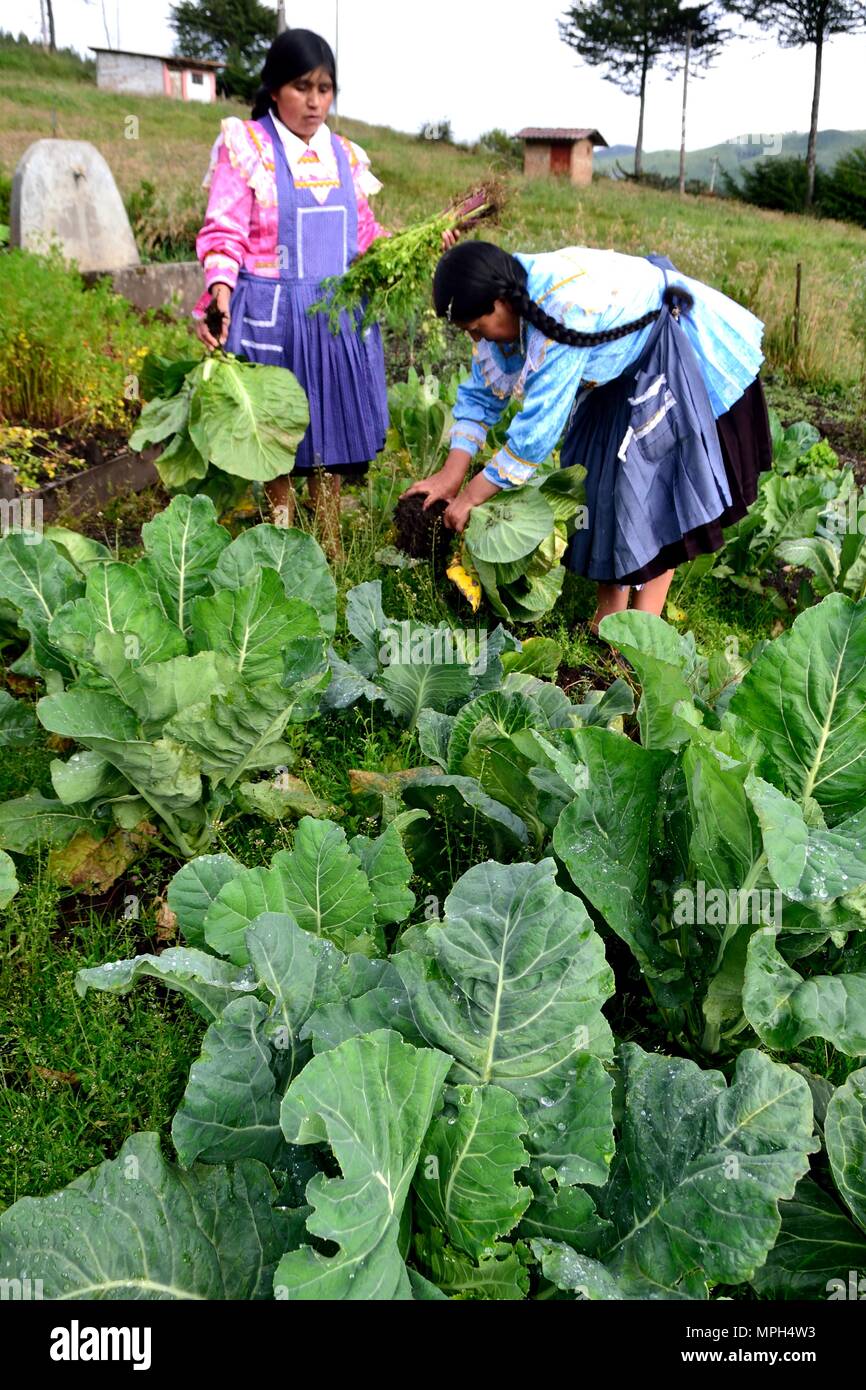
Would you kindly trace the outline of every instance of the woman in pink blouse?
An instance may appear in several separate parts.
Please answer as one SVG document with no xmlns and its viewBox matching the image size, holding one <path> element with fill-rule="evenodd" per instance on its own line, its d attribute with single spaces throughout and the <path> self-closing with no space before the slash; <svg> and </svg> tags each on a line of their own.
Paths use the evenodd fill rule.
<svg viewBox="0 0 866 1390">
<path fill-rule="evenodd" d="M 388 420 L 382 343 L 378 325 L 361 334 L 356 319 L 343 312 L 339 334 L 330 333 L 326 314 L 308 315 L 325 278 L 340 274 L 378 237 L 387 234 L 374 218 L 367 199 L 380 189 L 363 149 L 324 125 L 336 91 L 335 58 L 326 41 L 310 31 L 297 29 L 282 33 L 269 50 L 251 120 L 224 119 L 205 183 L 210 190 L 206 219 L 196 244 L 208 287 L 195 309 L 198 335 L 210 349 L 218 346 L 254 362 L 286 367 L 296 375 L 309 399 L 310 425 L 297 454 L 294 472 L 309 477 L 311 498 L 323 543 L 334 557 L 340 553 L 339 510 L 340 476 L 361 476 L 384 444 Z M 296 497 L 287 476 L 265 485 L 278 524 L 292 525 Z M 224 316 L 219 342 L 209 331 L 204 317 L 211 297 Z"/>
</svg>

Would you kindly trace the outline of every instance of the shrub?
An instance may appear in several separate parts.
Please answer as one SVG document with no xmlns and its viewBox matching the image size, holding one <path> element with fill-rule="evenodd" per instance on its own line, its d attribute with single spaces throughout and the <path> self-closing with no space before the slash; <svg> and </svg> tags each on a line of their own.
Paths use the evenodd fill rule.
<svg viewBox="0 0 866 1390">
<path fill-rule="evenodd" d="M 177 354 L 189 341 L 188 327 L 182 323 L 160 323 L 154 314 L 141 316 L 104 281 L 85 293 L 81 276 L 55 256 L 45 258 L 17 249 L 4 254 L 0 291 L 0 319 L 6 327 L 0 346 L 0 421 L 50 428 L 74 424 L 79 430 L 98 425 L 117 426 L 129 421 L 136 396 L 134 379 L 148 349 Z"/>
</svg>

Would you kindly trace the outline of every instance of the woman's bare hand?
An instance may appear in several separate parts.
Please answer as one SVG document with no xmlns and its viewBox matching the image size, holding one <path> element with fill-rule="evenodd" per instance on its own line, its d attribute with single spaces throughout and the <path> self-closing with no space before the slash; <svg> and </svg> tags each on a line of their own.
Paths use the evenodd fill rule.
<svg viewBox="0 0 866 1390">
<path fill-rule="evenodd" d="M 445 230 L 442 235 L 442 248 L 443 252 L 448 250 L 456 244 L 460 238 L 461 233 L 457 228 Z"/>
<path fill-rule="evenodd" d="M 220 283 L 213 287 L 212 294 L 212 303 L 223 316 L 220 336 L 218 340 L 208 327 L 206 319 L 195 320 L 195 330 L 198 337 L 209 350 L 214 350 L 225 345 L 227 340 L 231 319 L 230 312 L 231 291 L 228 285 Z"/>
<path fill-rule="evenodd" d="M 442 469 L 430 476 L 411 485 L 401 496 L 405 497 L 420 495 L 425 497 L 424 508 L 425 510 L 435 502 L 444 499 L 451 501 L 457 494 L 462 483 L 462 479 Z"/>
</svg>

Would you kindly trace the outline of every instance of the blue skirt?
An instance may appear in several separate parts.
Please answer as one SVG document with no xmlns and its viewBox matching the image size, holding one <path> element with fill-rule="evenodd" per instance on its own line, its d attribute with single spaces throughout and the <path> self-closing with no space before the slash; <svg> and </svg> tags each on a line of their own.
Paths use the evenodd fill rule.
<svg viewBox="0 0 866 1390">
<path fill-rule="evenodd" d="M 383 348 L 378 324 L 361 333 L 359 312 L 354 321 L 345 310 L 342 314 L 340 333 L 331 334 L 327 313 L 309 314 L 308 309 L 321 298 L 321 287 L 313 281 L 296 279 L 283 274 L 278 278 L 259 277 L 242 270 L 231 299 L 231 321 L 226 350 L 251 361 L 291 369 L 308 396 L 310 424 L 296 456 L 294 472 L 309 472 L 318 467 L 357 475 L 384 448 L 388 417 Z"/>
</svg>

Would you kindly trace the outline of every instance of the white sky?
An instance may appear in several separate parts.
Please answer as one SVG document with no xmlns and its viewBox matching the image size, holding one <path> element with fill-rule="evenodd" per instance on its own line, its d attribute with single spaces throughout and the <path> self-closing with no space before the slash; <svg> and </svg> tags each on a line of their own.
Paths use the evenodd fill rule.
<svg viewBox="0 0 866 1390">
<path fill-rule="evenodd" d="M 610 144 L 634 144 L 639 105 L 601 77 L 599 70 L 580 65 L 576 54 L 560 41 L 556 22 L 567 7 L 563 0 L 344 0 L 287 0 L 288 23 L 317 30 L 334 45 L 339 8 L 340 110 L 348 116 L 413 132 L 424 122 L 450 117 L 456 138 L 469 140 L 497 125 L 514 132 L 524 125 L 597 126 Z M 767 37 L 756 43 L 734 42 L 707 77 L 691 85 L 688 148 L 697 149 L 745 134 L 767 134 L 808 129 L 813 50 L 778 50 Z M 173 46 L 168 0 L 54 0 L 58 44 L 85 50 L 88 43 L 106 46 L 104 14 L 113 44 L 138 52 L 170 53 Z M 820 128 L 859 129 L 866 127 L 866 35 L 833 39 L 825 50 Z M 655 75 L 649 87 L 645 147 L 649 150 L 679 146 L 680 84 Z M 0 0 L 0 29 L 39 36 L 40 0 Z"/>
</svg>

